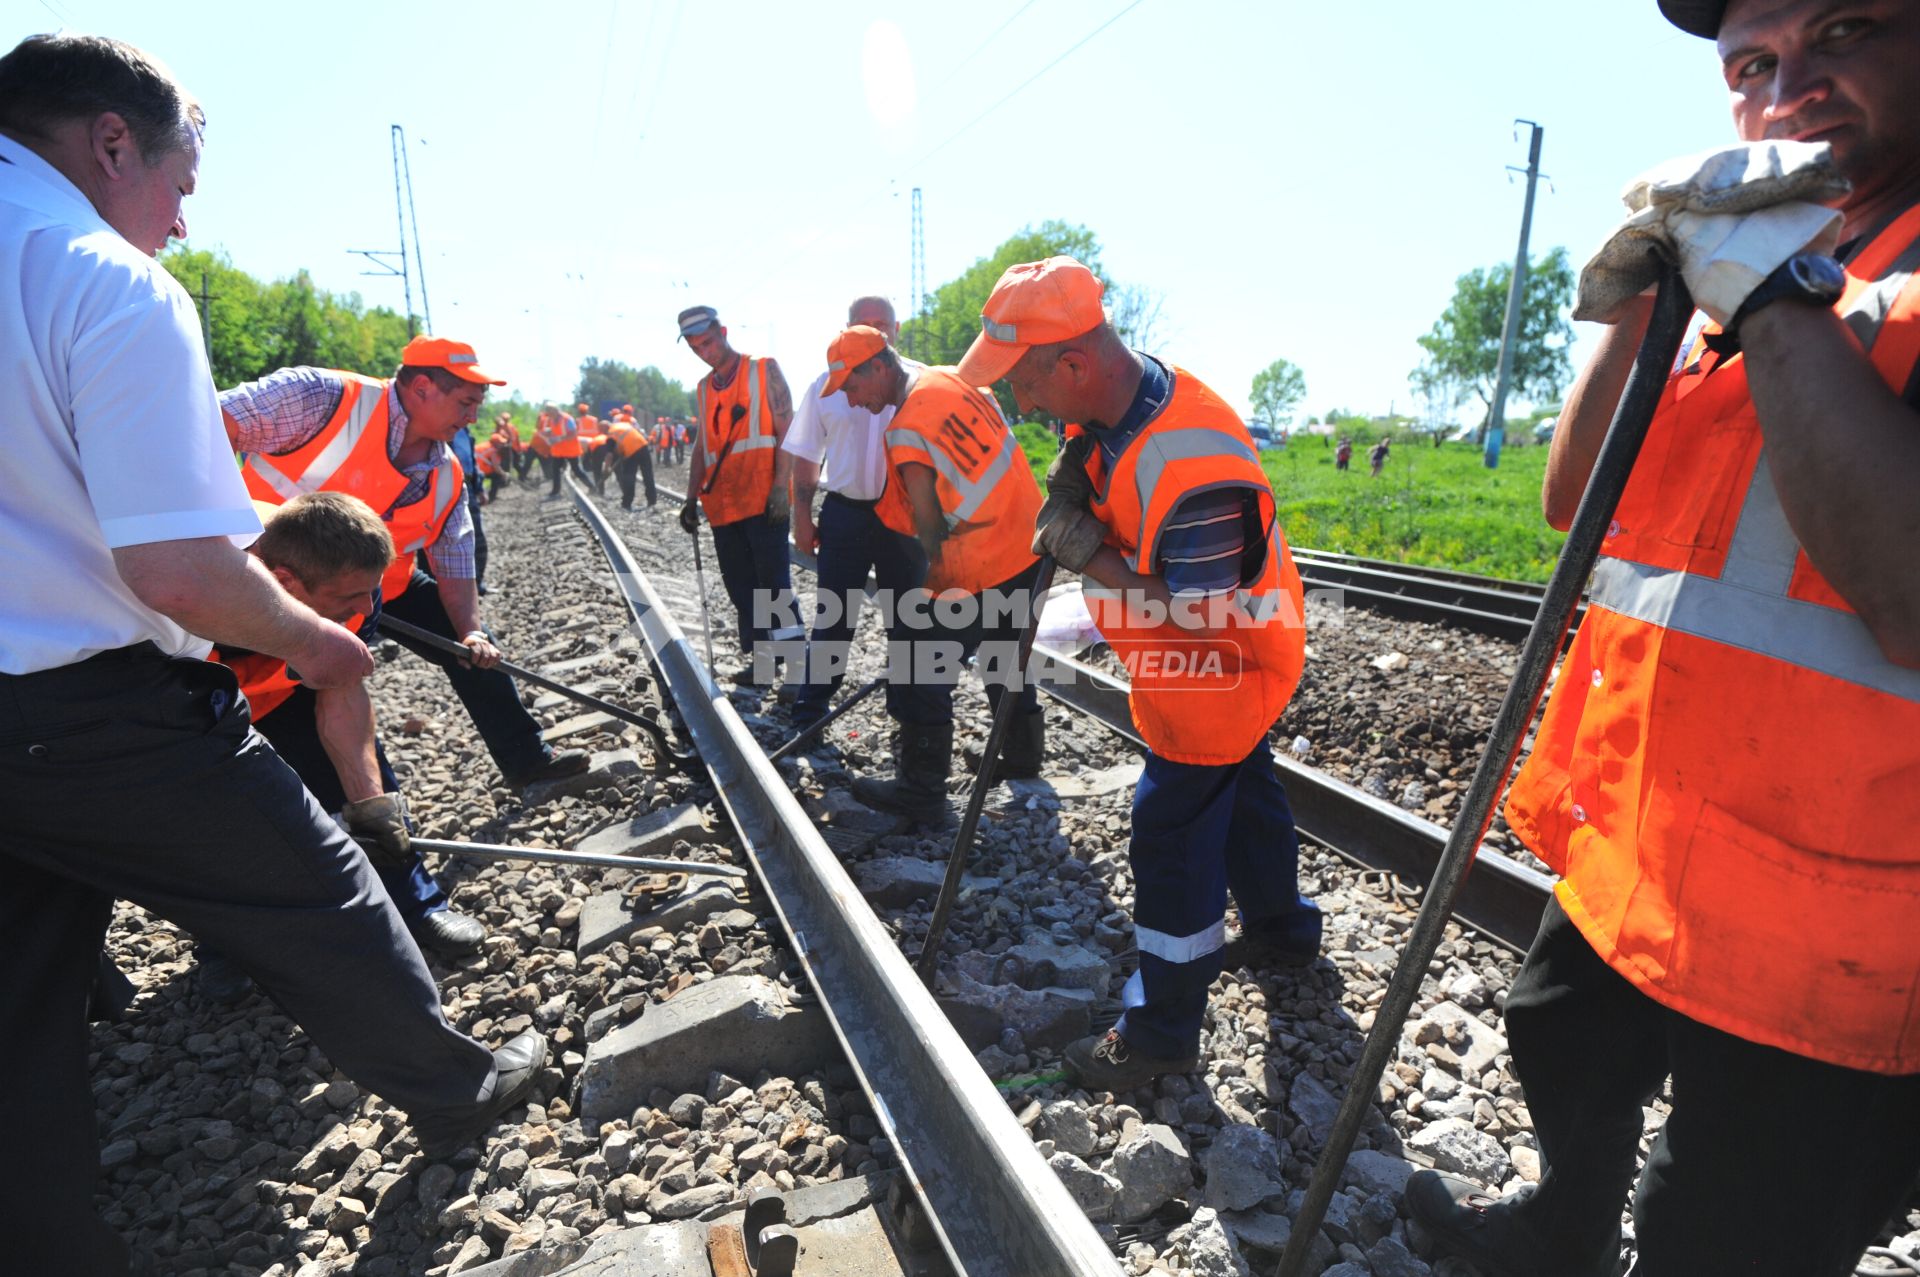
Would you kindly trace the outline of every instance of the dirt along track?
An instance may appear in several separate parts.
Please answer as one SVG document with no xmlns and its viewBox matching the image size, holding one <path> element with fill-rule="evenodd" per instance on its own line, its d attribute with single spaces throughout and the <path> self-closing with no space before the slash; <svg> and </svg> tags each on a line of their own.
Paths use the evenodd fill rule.
<svg viewBox="0 0 1920 1277">
<path fill-rule="evenodd" d="M 441 862 L 432 867 L 492 934 L 479 956 L 437 968 L 451 1020 L 491 1044 L 534 1024 L 556 1047 L 539 1103 L 509 1114 L 479 1151 L 436 1164 L 419 1153 L 399 1114 L 339 1076 L 265 998 L 209 1007 L 190 992 L 191 942 L 169 926 L 122 905 L 109 946 L 142 991 L 130 1023 L 95 1026 L 93 1063 L 105 1167 L 100 1206 L 159 1273 L 396 1274 L 456 1272 L 639 1224 L 718 1211 L 756 1185 L 794 1186 L 887 1169 L 894 1160 L 851 1070 L 840 1064 L 789 1077 L 779 1062 L 682 1091 L 655 1090 L 624 1117 L 593 1120 L 574 1111 L 589 1036 L 610 1032 L 719 975 L 760 974 L 805 997 L 795 960 L 751 890 L 694 926 L 640 933 L 583 958 L 574 952 L 585 899 L 628 880 L 626 871 Z M 1113 1251 L 1118 1271 L 1222 1274 L 1269 1266 L 1287 1234 L 1288 1197 L 1302 1188 L 1413 914 L 1405 892 L 1310 845 L 1303 853 L 1304 886 L 1328 914 L 1325 957 L 1308 971 L 1228 971 L 1214 988 L 1199 1072 L 1121 1096 L 1075 1091 L 1058 1074 L 1065 1041 L 1111 1022 L 1132 957 L 1126 841 L 1133 751 L 1101 727 L 1055 708 L 1049 711 L 1049 785 L 996 789 L 944 951 L 940 990 L 975 1057 Z M 1429 1269 L 1397 1203 L 1409 1167 L 1428 1163 L 1509 1187 L 1538 1175 L 1538 1158 L 1498 1021 L 1516 959 L 1490 942 L 1454 930 L 1441 950 L 1319 1246 L 1320 1267 L 1381 1277 L 1470 1271 L 1447 1260 Z M 1508 643 L 1349 612 L 1340 626 L 1314 615 L 1307 677 L 1275 740 L 1354 782 L 1444 822 L 1505 684 Z M 694 803 L 706 818 L 671 854 L 735 864 L 743 859 L 707 784 L 638 767 L 601 788 L 530 807 L 504 789 L 439 672 L 401 653 L 374 676 L 382 734 L 425 835 L 562 848 L 642 814 Z M 640 651 L 603 559 L 564 503 L 523 486 L 488 509 L 490 617 L 509 655 L 633 704 Z M 876 696 L 779 768 L 909 956 L 917 955 L 950 833 L 882 827 L 843 793 L 848 777 L 885 767 L 888 731 Z M 601 502 L 688 631 L 699 618 L 689 544 L 669 506 L 629 515 Z M 742 688 L 731 700 L 768 749 L 787 735 L 774 695 Z M 979 746 L 987 720 L 977 682 L 959 692 L 960 744 Z M 650 754 L 638 731 L 601 727 L 562 743 Z M 716 654 L 726 666 L 738 653 L 709 551 Z M 878 672 L 883 645 L 869 610 L 849 688 Z M 577 721 L 578 709 L 544 693 L 527 696 L 545 725 Z"/>
</svg>

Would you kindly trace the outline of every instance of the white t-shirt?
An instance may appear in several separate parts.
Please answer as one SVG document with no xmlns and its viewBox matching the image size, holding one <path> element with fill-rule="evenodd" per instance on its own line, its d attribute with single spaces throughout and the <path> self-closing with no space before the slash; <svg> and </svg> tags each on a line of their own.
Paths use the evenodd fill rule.
<svg viewBox="0 0 1920 1277">
<path fill-rule="evenodd" d="M 193 302 L 166 270 L 113 231 L 72 183 L 24 145 L 0 139 L 0 351 L 6 352 L 0 386 L 6 420 L 0 453 L 0 672 L 17 674 L 64 666 L 100 652 L 151 640 L 167 655 L 203 657 L 211 646 L 139 602 L 114 569 L 111 548 L 222 535 L 245 545 L 261 530 L 224 433 Z"/>
<path fill-rule="evenodd" d="M 877 414 L 852 406 L 842 391 L 823 398 L 821 394 L 828 374 L 823 372 L 801 397 L 781 447 L 798 458 L 823 465 L 821 488 L 857 500 L 876 501 L 884 490 L 888 465 L 883 431 L 895 412 L 891 406 Z"/>
</svg>

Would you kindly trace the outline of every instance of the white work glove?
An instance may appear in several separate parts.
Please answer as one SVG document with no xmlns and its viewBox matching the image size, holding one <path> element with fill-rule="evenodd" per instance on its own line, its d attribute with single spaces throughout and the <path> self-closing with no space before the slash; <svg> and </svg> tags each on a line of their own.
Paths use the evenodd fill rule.
<svg viewBox="0 0 1920 1277">
<path fill-rule="evenodd" d="M 1747 144 L 1669 161 L 1636 178 L 1622 194 L 1630 215 L 1582 269 L 1573 318 L 1611 323 L 1628 302 L 1658 281 L 1658 256 L 1677 264 L 1697 307 L 1723 326 L 1758 285 L 1789 258 L 1803 251 L 1830 252 L 1837 243 L 1843 214 L 1822 204 L 1845 195 L 1851 186 L 1835 169 L 1828 144 L 1773 141 Z"/>
</svg>

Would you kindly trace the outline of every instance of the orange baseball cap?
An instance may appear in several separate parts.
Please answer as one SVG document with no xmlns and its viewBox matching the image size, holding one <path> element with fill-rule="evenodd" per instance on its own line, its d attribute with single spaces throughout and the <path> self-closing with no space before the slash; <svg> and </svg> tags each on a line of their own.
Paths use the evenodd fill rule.
<svg viewBox="0 0 1920 1277">
<path fill-rule="evenodd" d="M 1064 341 L 1093 330 L 1106 320 L 1102 302 L 1104 286 L 1088 267 L 1063 254 L 1038 262 L 1013 265 L 1002 274 L 982 311 L 982 330 L 958 365 L 956 374 L 969 385 L 986 387 L 1003 378 L 1031 347 Z"/>
<path fill-rule="evenodd" d="M 465 343 L 423 335 L 412 339 L 403 350 L 400 361 L 403 366 L 443 368 L 461 379 L 474 383 L 501 386 L 508 384 L 505 380 L 494 378 L 480 369 L 473 347 Z"/>
<path fill-rule="evenodd" d="M 882 332 L 869 326 L 855 325 L 842 330 L 828 349 L 828 376 L 821 392 L 823 397 L 841 390 L 852 371 L 888 346 L 887 338 Z"/>
</svg>

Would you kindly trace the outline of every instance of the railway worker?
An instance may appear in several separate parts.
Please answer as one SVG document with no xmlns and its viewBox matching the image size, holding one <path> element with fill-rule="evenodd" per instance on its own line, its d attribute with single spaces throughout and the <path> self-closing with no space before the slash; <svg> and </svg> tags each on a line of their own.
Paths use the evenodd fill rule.
<svg viewBox="0 0 1920 1277">
<path fill-rule="evenodd" d="M 1029 735 L 1037 769 L 1041 715 L 1034 687 L 1020 678 L 1015 655 L 1031 606 L 1039 559 L 1029 545 L 1041 498 L 1029 464 L 991 395 L 947 368 L 928 368 L 903 360 L 878 329 L 855 325 L 843 331 L 829 349 L 825 393 L 843 392 L 849 404 L 875 414 L 894 408 L 884 436 L 891 473 L 877 513 L 888 528 L 916 538 L 927 561 L 923 587 L 896 603 L 890 631 L 888 712 L 899 726 L 894 778 L 857 777 L 851 792 L 868 806 L 934 822 L 946 813 L 946 783 L 952 763 L 953 691 L 961 658 L 978 649 L 989 700 L 996 708 L 1010 678 L 1021 682 L 1014 721 Z"/>
<path fill-rule="evenodd" d="M 686 463 L 691 443 L 691 428 L 689 423 L 685 421 L 671 422 L 672 464 L 678 466 Z"/>
<path fill-rule="evenodd" d="M 630 412 L 617 413 L 608 429 L 611 445 L 616 455 L 614 469 L 621 496 L 622 509 L 632 511 L 636 488 L 636 474 L 643 472 L 648 509 L 654 507 L 658 501 L 652 462 L 652 450 L 647 435 L 634 423 Z"/>
<path fill-rule="evenodd" d="M 447 1025 L 433 980 L 362 854 L 254 732 L 231 672 L 205 659 L 209 636 L 293 660 L 315 687 L 345 687 L 373 669 L 362 641 L 296 601 L 233 542 L 257 535 L 260 524 L 226 450 L 193 302 L 153 257 L 185 229 L 181 200 L 195 185 L 205 114 L 163 67 L 135 47 L 92 35 L 31 35 L 0 60 L 0 312 L 11 428 L 1 461 L 0 546 L 8 581 L 0 596 L 0 916 L 1 1085 L 14 1097 L 7 1129 L 31 1154 L 0 1158 L 0 1214 L 8 1272 L 113 1277 L 129 1272 L 128 1250 L 92 1208 L 100 1170 L 84 1011 L 114 899 L 123 897 L 229 951 L 255 974 L 335 1068 L 410 1113 L 417 1136 L 436 1157 L 483 1134 L 495 1114 L 525 1099 L 546 1059 L 545 1041 L 531 1032 L 492 1053 Z"/>
<path fill-rule="evenodd" d="M 772 358 L 747 356 L 733 349 L 713 307 L 695 305 L 677 316 L 681 338 L 711 370 L 698 384 L 696 394 L 700 423 L 699 446 L 693 451 L 686 500 L 679 517 L 683 528 L 696 536 L 702 510 L 711 526 L 720 575 L 737 615 L 740 646 L 746 663 L 733 675 L 734 681 L 765 687 L 781 658 L 772 644 L 792 644 L 803 636 L 794 613 L 786 535 L 790 504 L 788 488 L 774 484 L 775 452 L 793 416 L 790 392 L 781 370 Z"/>
<path fill-rule="evenodd" d="M 512 441 L 514 472 L 516 477 L 524 482 L 533 463 L 538 457 L 533 446 L 537 436 L 533 435 L 522 436 L 516 426 L 507 418 L 507 428 L 513 431 Z"/>
<path fill-rule="evenodd" d="M 927 562 L 915 536 L 886 527 L 877 511 L 890 471 L 885 431 L 896 410 L 890 402 L 874 412 L 851 404 L 843 390 L 825 391 L 831 372 L 823 372 L 801 397 L 791 426 L 776 458 L 775 486 L 792 477 L 792 539 L 799 548 L 817 555 L 815 616 L 807 645 L 806 670 L 791 709 L 795 726 L 806 727 L 827 713 L 833 691 L 842 681 L 870 570 L 880 588 L 897 600 L 922 583 Z M 881 296 L 857 298 L 849 308 L 849 324 L 880 331 L 889 345 L 897 339 L 898 326 L 891 303 Z M 812 516 L 813 497 L 824 486 L 818 526 Z M 922 366 L 902 361 L 913 372 Z"/>
<path fill-rule="evenodd" d="M 460 661 L 406 639 L 397 640 L 444 670 L 510 788 L 576 774 L 589 764 L 582 750 L 556 752 L 542 741 L 539 726 L 523 707 L 512 680 L 494 668 L 502 657 L 482 624 L 470 512 L 459 496 L 463 475 L 447 444 L 476 414 L 488 386 L 505 384 L 483 372 L 470 345 L 423 335 L 405 346 L 395 377 L 383 380 L 347 372 L 306 367 L 287 368 L 225 391 L 219 399 L 231 442 L 245 457 L 243 472 L 253 497 L 277 503 L 305 491 L 334 490 L 356 494 L 381 513 L 394 538 L 396 555 L 382 583 L 384 613 L 462 643 L 472 655 Z M 432 573 L 418 570 L 415 553 L 423 550 Z"/>
<path fill-rule="evenodd" d="M 1635 1277 L 1722 1273 L 1841 1277 L 1910 1194 L 1920 1163 L 1920 942 L 1913 923 L 1920 904 L 1920 582 L 1913 492 L 1920 483 L 1920 292 L 1910 268 L 1920 244 L 1920 117 L 1910 85 L 1920 54 L 1920 6 L 1816 0 L 1662 0 L 1675 26 L 1717 41 L 1740 147 L 1656 169 L 1670 203 L 1634 220 L 1638 254 L 1616 236 L 1584 270 L 1576 316 L 1610 323 L 1555 429 L 1542 502 L 1550 524 L 1568 527 L 1652 308 L 1634 263 L 1650 238 L 1677 262 L 1710 326 L 1670 379 L 1601 551 L 1587 612 L 1506 809 L 1512 830 L 1563 876 L 1505 1009 L 1515 1072 L 1524 1087 L 1546 1172 L 1531 1196 L 1492 1202 L 1461 1181 L 1424 1172 L 1408 1183 L 1408 1204 L 1442 1246 L 1491 1273 L 1614 1273 L 1645 1103 L 1671 1078 L 1672 1112 L 1653 1142 L 1634 1197 Z M 1703 203 L 1742 211 L 1700 215 Z"/>
<path fill-rule="evenodd" d="M 1319 953 L 1319 910 L 1298 893 L 1296 830 L 1266 739 L 1300 676 L 1304 654 L 1302 588 L 1275 514 L 1273 494 L 1249 434 L 1233 410 L 1192 374 L 1127 347 L 1105 319 L 1099 278 L 1072 257 L 1056 257 L 1006 270 L 985 306 L 982 331 L 958 368 L 968 383 L 991 384 L 1004 375 L 1022 412 L 1038 407 L 1074 425 L 1052 469 L 1033 547 L 1084 578 L 1093 619 L 1131 673 L 1131 715 L 1149 750 L 1134 799 L 1130 854 L 1136 885 L 1135 926 L 1141 965 L 1124 990 L 1125 1013 L 1111 1032 L 1069 1046 L 1067 1066 L 1088 1090 L 1124 1091 L 1165 1073 L 1194 1069 L 1208 987 L 1223 967 L 1225 901 L 1230 887 L 1245 921 L 1237 947 L 1249 963 L 1310 964 Z"/>
<path fill-rule="evenodd" d="M 549 405 L 536 429 L 544 470 L 552 484 L 547 495 L 550 499 L 559 497 L 563 475 L 570 469 L 578 474 L 581 449 L 578 439 L 578 424 L 574 418 L 562 412 L 553 405 Z"/>
<path fill-rule="evenodd" d="M 583 480 L 590 482 L 597 493 L 604 494 L 608 455 L 605 450 L 606 435 L 604 426 L 600 419 L 591 413 L 589 405 L 583 403 L 578 406 L 579 441 L 581 448 L 580 473 Z"/>
<path fill-rule="evenodd" d="M 250 708 L 252 723 L 326 811 L 336 812 L 347 831 L 371 843 L 368 856 L 406 926 L 423 949 L 453 959 L 474 951 L 486 935 L 482 923 L 451 909 L 446 893 L 426 870 L 421 854 L 410 846 L 406 806 L 375 733 L 373 708 L 365 681 L 315 690 L 285 660 L 228 644 L 217 647 L 212 657 L 232 669 Z M 326 619 L 352 628 L 364 642 L 373 639 L 379 585 L 393 551 L 386 526 L 363 501 L 348 494 L 322 491 L 303 495 L 263 511 L 264 531 L 249 549 L 292 597 Z M 212 946 L 201 946 L 198 986 L 202 994 L 222 1003 L 243 997 L 252 984 L 242 969 Z"/>
</svg>

